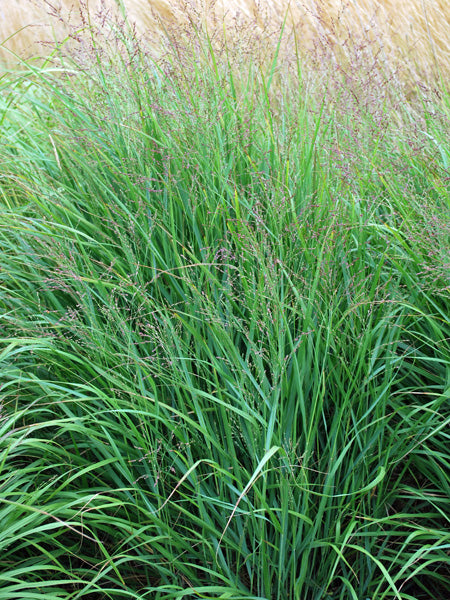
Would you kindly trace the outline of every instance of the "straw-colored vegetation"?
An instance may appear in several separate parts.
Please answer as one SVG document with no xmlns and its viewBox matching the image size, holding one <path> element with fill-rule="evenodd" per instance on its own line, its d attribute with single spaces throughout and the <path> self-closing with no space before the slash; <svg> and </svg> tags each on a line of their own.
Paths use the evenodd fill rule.
<svg viewBox="0 0 450 600">
<path fill-rule="evenodd" d="M 194 0 L 68 0 L 9 0 L 0 3 L 0 43 L 4 41 L 4 48 L 0 55 L 1 62 L 9 64 L 15 63 L 16 59 L 6 48 L 22 57 L 48 54 L 55 42 L 68 41 L 71 49 L 82 39 L 87 27 L 86 14 L 90 14 L 89 25 L 98 28 L 107 15 L 127 15 L 156 54 L 160 53 L 162 38 L 169 27 L 192 23 L 192 19 L 207 25 L 210 31 L 221 28 L 224 20 L 229 25 L 237 21 L 250 25 L 255 36 L 267 34 L 267 30 L 276 31 L 287 17 L 285 40 L 292 42 L 291 31 L 305 51 L 326 40 L 329 49 L 340 58 L 349 57 L 352 45 L 377 40 L 376 48 L 381 48 L 385 61 L 392 65 L 398 61 L 409 63 L 413 76 L 428 74 L 450 75 L 450 4 L 445 0 L 295 0 Z"/>
<path fill-rule="evenodd" d="M 0 78 L 0 600 L 432 600 L 445 600 L 449 589 L 450 439 L 450 97 L 435 68 L 449 65 L 439 37 L 444 19 L 423 21 L 421 2 L 409 1 L 398 14 L 400 43 L 381 53 L 380 27 L 369 23 L 365 38 L 355 31 L 356 11 L 341 18 L 337 46 L 330 12 L 321 17 L 313 38 L 292 37 L 288 22 L 281 38 L 274 19 L 258 12 L 256 25 L 218 21 L 185 11 L 186 24 L 168 25 L 155 59 L 138 35 L 110 15 L 100 28 L 101 17 L 48 62 L 21 62 Z M 421 65 L 396 59 L 406 50 L 406 18 L 422 32 Z M 304 56 L 303 40 L 318 41 L 314 52 Z"/>
</svg>

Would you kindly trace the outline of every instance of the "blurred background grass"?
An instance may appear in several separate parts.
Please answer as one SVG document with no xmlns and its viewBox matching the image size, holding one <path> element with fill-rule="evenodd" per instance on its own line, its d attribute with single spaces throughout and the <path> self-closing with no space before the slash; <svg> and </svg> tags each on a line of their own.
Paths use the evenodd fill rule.
<svg viewBox="0 0 450 600">
<path fill-rule="evenodd" d="M 223 23 L 227 29 L 228 46 L 234 40 L 242 44 L 244 38 L 251 38 L 252 43 L 271 50 L 278 44 L 277 33 L 286 19 L 285 32 L 281 51 L 292 55 L 296 44 L 303 57 L 313 55 L 323 60 L 333 61 L 345 69 L 352 63 L 355 49 L 362 51 L 369 46 L 387 68 L 397 70 L 400 66 L 410 80 L 446 78 L 450 75 L 450 8 L 446 0 L 359 0 L 355 1 L 329 0 L 266 0 L 260 3 L 253 0 L 92 0 L 84 2 L 69 0 L 1 0 L 0 5 L 0 41 L 3 47 L 0 58 L 3 63 L 9 65 L 16 64 L 17 58 L 9 50 L 23 57 L 48 55 L 55 44 L 64 42 L 73 54 L 76 47 L 81 54 L 84 43 L 93 29 L 97 34 L 107 20 L 117 19 L 120 23 L 126 15 L 153 55 L 161 56 L 169 32 L 190 36 L 193 28 L 206 27 L 212 39 L 223 36 Z"/>
</svg>

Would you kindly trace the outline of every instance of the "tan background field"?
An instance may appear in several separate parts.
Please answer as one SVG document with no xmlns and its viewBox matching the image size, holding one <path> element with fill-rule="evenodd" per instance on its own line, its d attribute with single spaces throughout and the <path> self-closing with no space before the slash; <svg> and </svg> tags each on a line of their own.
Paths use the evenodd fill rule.
<svg viewBox="0 0 450 600">
<path fill-rule="evenodd" d="M 314 51 L 318 44 L 324 44 L 337 56 L 343 56 L 358 44 L 370 41 L 382 50 L 386 61 L 409 63 L 418 76 L 435 76 L 440 70 L 442 75 L 450 73 L 450 0 L 318 0 L 207 0 L 122 0 L 122 7 L 140 35 L 144 35 L 152 50 L 157 54 L 161 48 L 164 31 L 176 27 L 187 29 L 192 22 L 205 24 L 211 32 L 224 29 L 222 24 L 225 20 L 227 30 L 251 32 L 258 39 L 269 39 L 268 34 L 278 30 L 286 15 L 286 36 L 294 44 L 294 31 L 298 42 L 305 51 Z M 49 54 L 55 42 L 61 42 L 69 38 L 68 48 L 80 43 L 87 30 L 87 12 L 92 30 L 100 29 L 103 23 L 120 14 L 119 2 L 114 0 L 0 0 L 0 61 L 8 66 L 18 62 L 16 55 L 21 57 L 44 56 Z"/>
</svg>

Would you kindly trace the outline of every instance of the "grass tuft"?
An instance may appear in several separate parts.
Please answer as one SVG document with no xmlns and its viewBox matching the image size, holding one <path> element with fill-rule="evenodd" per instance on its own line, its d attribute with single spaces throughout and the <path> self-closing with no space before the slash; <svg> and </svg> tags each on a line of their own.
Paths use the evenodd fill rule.
<svg viewBox="0 0 450 600">
<path fill-rule="evenodd" d="M 303 78 L 301 64 L 275 53 L 270 61 L 246 60 L 198 32 L 180 69 L 178 45 L 162 61 L 153 62 L 125 37 L 122 54 L 92 54 L 92 60 L 25 70 L 1 79 L 0 196 L 1 419 L 0 424 L 0 599 L 137 599 L 226 598 L 230 600 L 444 598 L 449 582 L 449 309 L 449 97 L 423 89 L 408 103 L 383 71 L 356 70 L 351 80 L 338 73 Z"/>
</svg>

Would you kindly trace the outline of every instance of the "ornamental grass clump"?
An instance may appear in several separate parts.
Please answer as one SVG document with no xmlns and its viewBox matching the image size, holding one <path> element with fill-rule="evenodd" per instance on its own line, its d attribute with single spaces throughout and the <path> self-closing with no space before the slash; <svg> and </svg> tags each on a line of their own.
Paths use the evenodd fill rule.
<svg viewBox="0 0 450 600">
<path fill-rule="evenodd" d="M 0 198 L 1 413 L 0 428 L 0 599 L 136 599 L 215 598 L 265 600 L 375 598 L 444 598 L 449 582 L 449 415 L 449 115 L 448 92 L 418 89 L 409 102 L 382 70 L 360 72 L 358 80 L 324 72 L 304 78 L 300 63 L 276 54 L 261 61 L 197 31 L 190 46 L 172 45 L 160 62 L 152 62 L 134 41 L 123 36 L 112 56 L 105 49 L 78 64 L 62 58 L 61 67 L 28 68 L 1 81 Z M 360 104 L 364 91 L 373 94 L 371 102 Z"/>
</svg>

